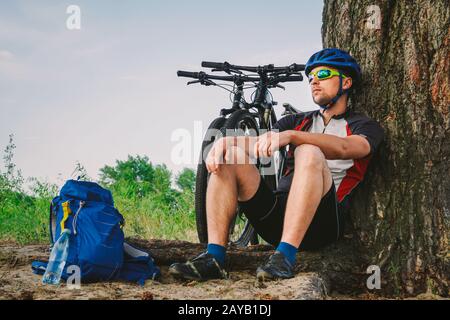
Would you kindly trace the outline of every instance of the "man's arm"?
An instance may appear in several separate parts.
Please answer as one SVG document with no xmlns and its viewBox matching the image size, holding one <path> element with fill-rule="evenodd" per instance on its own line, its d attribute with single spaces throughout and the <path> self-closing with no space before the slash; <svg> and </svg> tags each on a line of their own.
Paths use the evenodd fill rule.
<svg viewBox="0 0 450 320">
<path fill-rule="evenodd" d="M 257 141 L 258 141 L 258 137 L 246 136 L 232 136 L 221 138 L 214 142 L 213 146 L 209 152 L 205 161 L 206 167 L 209 173 L 215 173 L 220 169 L 220 165 L 224 164 L 224 155 L 227 149 L 231 147 L 238 147 L 245 151 L 248 155 L 250 159 L 256 159 L 254 152 L 254 147 Z"/>
<path fill-rule="evenodd" d="M 290 143 L 296 146 L 303 144 L 310 144 L 319 147 L 327 159 L 357 159 L 366 157 L 370 152 L 370 146 L 368 140 L 359 135 L 352 135 L 344 138 L 327 134 L 313 133 L 291 130 L 289 130 L 289 139 Z"/>
</svg>

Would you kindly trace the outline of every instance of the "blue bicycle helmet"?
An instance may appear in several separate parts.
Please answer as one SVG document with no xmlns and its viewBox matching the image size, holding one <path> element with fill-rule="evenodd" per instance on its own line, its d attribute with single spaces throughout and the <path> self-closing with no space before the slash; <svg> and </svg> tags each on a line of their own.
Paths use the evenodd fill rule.
<svg viewBox="0 0 450 320">
<path fill-rule="evenodd" d="M 347 52 L 343 50 L 335 48 L 326 48 L 312 55 L 306 64 L 305 71 L 306 76 L 315 68 L 319 66 L 328 66 L 339 70 L 340 74 L 340 85 L 338 93 L 330 102 L 325 105 L 319 106 L 325 109 L 333 105 L 347 90 L 342 90 L 342 73 L 352 78 L 353 86 L 357 85 L 361 79 L 361 70 L 359 65 L 355 59 Z"/>
</svg>

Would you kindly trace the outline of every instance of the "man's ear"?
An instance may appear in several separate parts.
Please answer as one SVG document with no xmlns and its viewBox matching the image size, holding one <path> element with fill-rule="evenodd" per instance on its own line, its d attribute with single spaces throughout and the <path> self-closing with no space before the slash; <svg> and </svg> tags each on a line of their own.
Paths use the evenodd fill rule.
<svg viewBox="0 0 450 320">
<path fill-rule="evenodd" d="M 347 90 L 351 88 L 352 86 L 352 78 L 348 77 L 342 80 L 345 80 L 343 81 L 343 85 L 342 85 L 344 90 Z"/>
</svg>

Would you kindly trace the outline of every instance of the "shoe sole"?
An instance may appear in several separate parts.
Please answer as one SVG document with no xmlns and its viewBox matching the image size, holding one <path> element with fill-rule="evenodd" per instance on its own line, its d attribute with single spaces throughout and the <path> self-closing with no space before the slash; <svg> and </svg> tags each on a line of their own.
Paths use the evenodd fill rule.
<svg viewBox="0 0 450 320">
<path fill-rule="evenodd" d="M 184 274 L 179 272 L 178 271 L 173 269 L 169 269 L 169 274 L 175 278 L 179 280 L 196 281 L 203 281 L 205 280 L 201 279 L 187 275 Z"/>
<path fill-rule="evenodd" d="M 210 280 L 223 280 L 227 278 L 205 278 L 207 279 L 202 278 L 194 277 L 178 272 L 177 270 L 169 269 L 169 274 L 175 278 L 179 280 L 192 281 L 204 282 Z"/>
<path fill-rule="evenodd" d="M 268 281 L 283 280 L 290 279 L 294 277 L 295 276 L 285 277 L 276 277 L 269 273 L 263 270 L 259 269 L 258 271 L 257 269 L 257 274 L 256 276 L 258 281 L 265 282 L 263 281 Z"/>
<path fill-rule="evenodd" d="M 269 273 L 263 270 L 258 270 L 256 276 L 258 281 L 263 282 L 267 280 L 274 280 L 274 277 Z"/>
</svg>

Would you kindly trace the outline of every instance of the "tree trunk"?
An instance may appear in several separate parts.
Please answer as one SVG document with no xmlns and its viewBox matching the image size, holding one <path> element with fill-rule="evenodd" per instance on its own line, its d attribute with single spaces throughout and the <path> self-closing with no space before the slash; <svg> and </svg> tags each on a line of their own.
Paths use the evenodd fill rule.
<svg viewBox="0 0 450 320">
<path fill-rule="evenodd" d="M 375 119 L 384 127 L 386 135 L 385 141 L 372 163 L 364 182 L 353 199 L 351 215 L 356 232 L 366 254 L 367 262 L 381 267 L 382 282 L 387 290 L 399 289 L 412 295 L 429 290 L 448 296 L 449 268 L 448 236 L 450 212 L 450 155 L 449 114 L 450 8 L 448 0 L 432 1 L 324 0 L 322 36 L 324 47 L 336 47 L 349 51 L 359 62 L 363 71 L 363 83 L 361 89 L 350 99 L 351 108 Z"/>
</svg>

